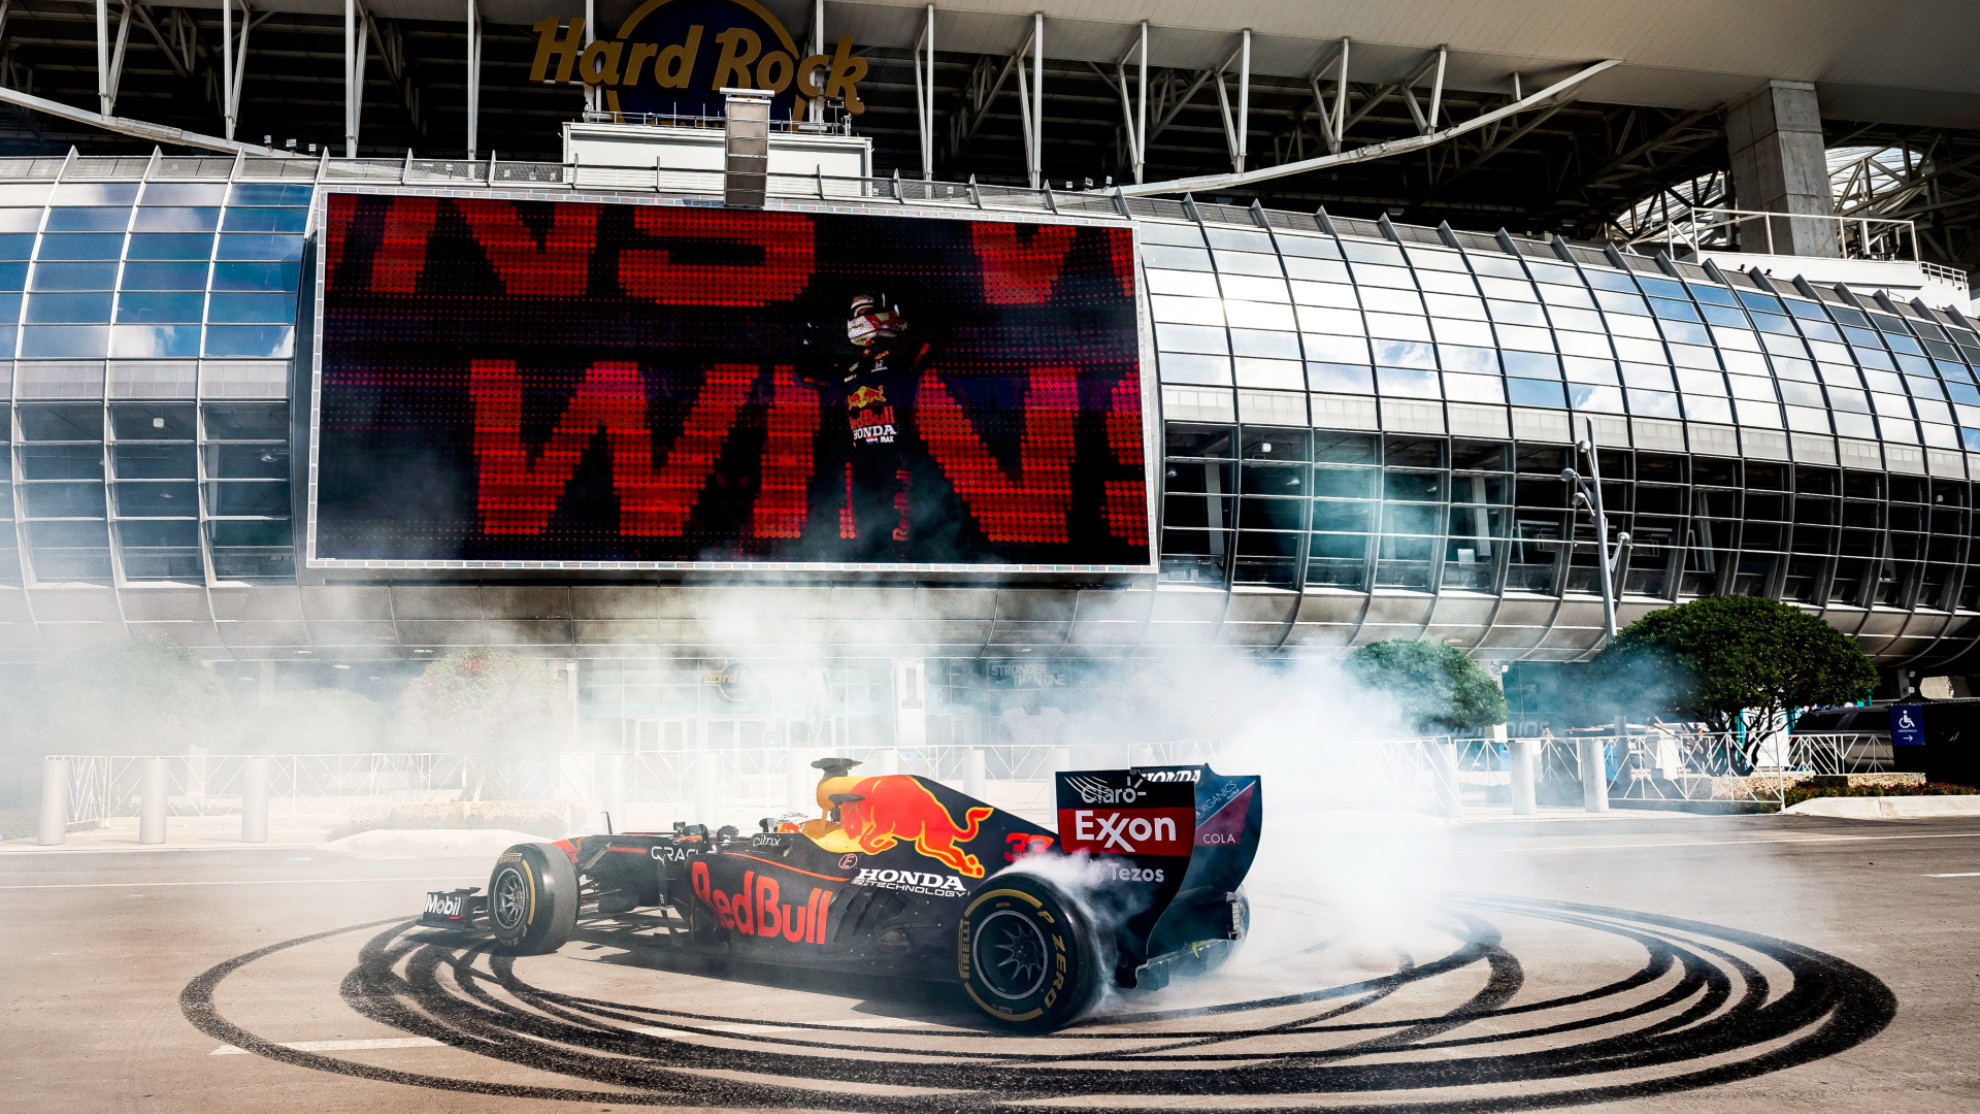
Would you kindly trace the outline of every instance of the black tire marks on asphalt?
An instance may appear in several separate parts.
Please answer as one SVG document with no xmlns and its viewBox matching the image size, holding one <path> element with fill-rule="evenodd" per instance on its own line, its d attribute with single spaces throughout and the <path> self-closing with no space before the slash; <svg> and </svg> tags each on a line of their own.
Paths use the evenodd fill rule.
<svg viewBox="0 0 1980 1114">
<path fill-rule="evenodd" d="M 286 941 L 225 961 L 191 981 L 179 996 L 183 1013 L 201 1032 L 260 1056 L 314 1070 L 407 1085 L 497 1096 L 645 1104 L 871 1110 L 902 1114 L 999 1111 L 1043 1100 L 1102 1099 L 1122 1111 L 1157 1110 L 1178 1096 L 1218 1096 L 1222 1109 L 1245 1110 L 1246 1100 L 1324 1092 L 1330 1111 L 1533 1110 L 1688 1090 L 1758 1076 L 1833 1055 L 1876 1036 L 1895 1016 L 1895 998 L 1876 976 L 1837 957 L 1775 938 L 1671 916 L 1568 903 L 1476 895 L 1457 898 L 1436 920 L 1456 941 L 1450 951 L 1373 978 L 1270 997 L 1191 1008 L 1108 1014 L 1046 1039 L 983 1032 L 950 1049 L 932 1045 L 956 1034 L 908 1027 L 862 1028 L 777 1019 L 793 1037 L 715 1029 L 763 1019 L 692 1013 L 562 993 L 521 979 L 512 960 L 456 936 L 415 931 L 410 921 L 371 922 Z M 215 990 L 230 976 L 270 954 L 378 927 L 339 986 L 344 1002 L 363 1017 L 467 1052 L 569 1078 L 574 1086 L 536 1086 L 409 1072 L 283 1047 L 230 1022 L 214 1005 Z M 1644 952 L 1640 967 L 1599 986 L 1520 1004 L 1526 964 L 1504 947 L 1497 920 L 1525 917 L 1628 941 Z M 1450 1010 L 1378 1021 L 1353 1016 L 1401 990 L 1475 969 L 1485 977 Z M 1268 1036 L 1281 1044 L 1313 1036 L 1315 1046 L 1261 1051 L 1230 1046 Z M 1304 1005 L 1317 1011 L 1245 1025 L 1244 1015 Z M 665 970 L 691 969 L 676 954 L 647 964 Z M 1756 965 L 1759 960 L 1787 971 L 1786 987 Z M 1490 1021 L 1493 1031 L 1463 1030 Z"/>
</svg>

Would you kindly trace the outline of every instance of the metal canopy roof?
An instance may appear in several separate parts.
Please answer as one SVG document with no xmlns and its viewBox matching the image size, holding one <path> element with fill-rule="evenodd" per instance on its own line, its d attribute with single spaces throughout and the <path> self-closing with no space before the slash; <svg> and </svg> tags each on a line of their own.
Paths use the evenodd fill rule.
<svg viewBox="0 0 1980 1114">
<path fill-rule="evenodd" d="M 1625 63 L 1589 85 L 1583 96 L 1606 103 L 1682 108 L 1713 107 L 1772 78 L 1816 82 L 1825 117 L 1940 127 L 1980 127 L 1980 5 L 1967 0 L 1639 0 L 1613 4 L 1574 0 L 1414 0 L 1410 3 L 1367 3 L 1356 0 L 1067 0 L 965 0 L 936 5 L 940 46 L 945 51 L 1006 55 L 1022 44 L 1036 10 L 1046 15 L 1048 58 L 1111 63 L 1125 53 L 1142 19 L 1150 23 L 1150 65 L 1198 68 L 1222 63 L 1238 31 L 1252 29 L 1254 74 L 1304 78 L 1323 62 L 1340 36 L 1354 39 L 1356 80 L 1399 80 L 1430 48 L 1450 47 L 1448 87 L 1482 92 L 1504 91 L 1513 72 L 1540 77 L 1601 57 Z M 826 0 L 824 17 L 831 37 L 849 33 L 860 46 L 910 48 L 928 5 L 910 0 Z M 482 17 L 492 24 L 528 25 L 548 16 L 582 15 L 582 0 L 481 0 Z M 377 18 L 459 22 L 466 17 L 463 0 L 373 0 L 365 5 Z M 254 10 L 342 16 L 343 0 L 256 0 Z M 804 0 L 763 0 L 794 32 L 811 27 L 812 5 Z M 597 6 L 601 26 L 617 24 L 635 5 L 628 0 L 608 0 Z M 160 1 L 150 6 L 217 9 L 218 3 Z"/>
</svg>

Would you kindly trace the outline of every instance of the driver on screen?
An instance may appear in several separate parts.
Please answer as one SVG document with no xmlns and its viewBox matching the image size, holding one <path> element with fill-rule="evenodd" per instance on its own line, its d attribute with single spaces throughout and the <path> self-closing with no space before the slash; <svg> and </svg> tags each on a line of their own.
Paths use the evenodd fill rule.
<svg viewBox="0 0 1980 1114">
<path fill-rule="evenodd" d="M 827 406 L 834 395 L 843 400 L 847 434 L 846 504 L 850 506 L 850 524 L 842 522 L 841 536 L 851 527 L 854 561 L 896 560 L 909 538 L 909 471 L 906 458 L 912 431 L 915 389 L 930 346 L 913 332 L 898 308 L 882 295 L 863 293 L 852 298 L 846 324 L 846 337 L 858 352 L 852 364 L 836 366 L 816 384 L 825 389 Z"/>
</svg>

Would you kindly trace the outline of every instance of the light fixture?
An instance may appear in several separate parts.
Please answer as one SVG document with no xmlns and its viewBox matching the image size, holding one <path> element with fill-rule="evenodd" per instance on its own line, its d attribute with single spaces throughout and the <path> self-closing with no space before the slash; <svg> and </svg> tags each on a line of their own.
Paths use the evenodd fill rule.
<svg viewBox="0 0 1980 1114">
<path fill-rule="evenodd" d="M 152 417 L 151 422 L 152 428 L 157 429 L 163 429 L 166 423 L 164 417 Z"/>
<path fill-rule="evenodd" d="M 333 663 L 333 669 L 340 670 L 348 670 L 352 668 L 349 664 L 341 663 Z"/>
</svg>

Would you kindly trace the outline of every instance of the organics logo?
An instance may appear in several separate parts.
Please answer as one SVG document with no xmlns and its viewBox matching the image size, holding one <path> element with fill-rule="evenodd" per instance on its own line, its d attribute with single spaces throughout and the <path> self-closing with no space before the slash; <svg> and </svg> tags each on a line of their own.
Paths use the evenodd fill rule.
<svg viewBox="0 0 1980 1114">
<path fill-rule="evenodd" d="M 866 60 L 852 54 L 851 36 L 840 37 L 832 53 L 805 54 L 778 18 L 755 0 L 646 0 L 627 17 L 614 35 L 584 43 L 584 19 L 575 17 L 560 31 L 558 17 L 550 16 L 532 25 L 538 39 L 530 76 L 531 82 L 571 83 L 574 79 L 604 89 L 604 106 L 614 112 L 720 113 L 721 90 L 729 87 L 771 92 L 776 115 L 799 115 L 809 99 L 842 100 L 851 115 L 865 110 L 857 86 L 870 69 Z"/>
</svg>

